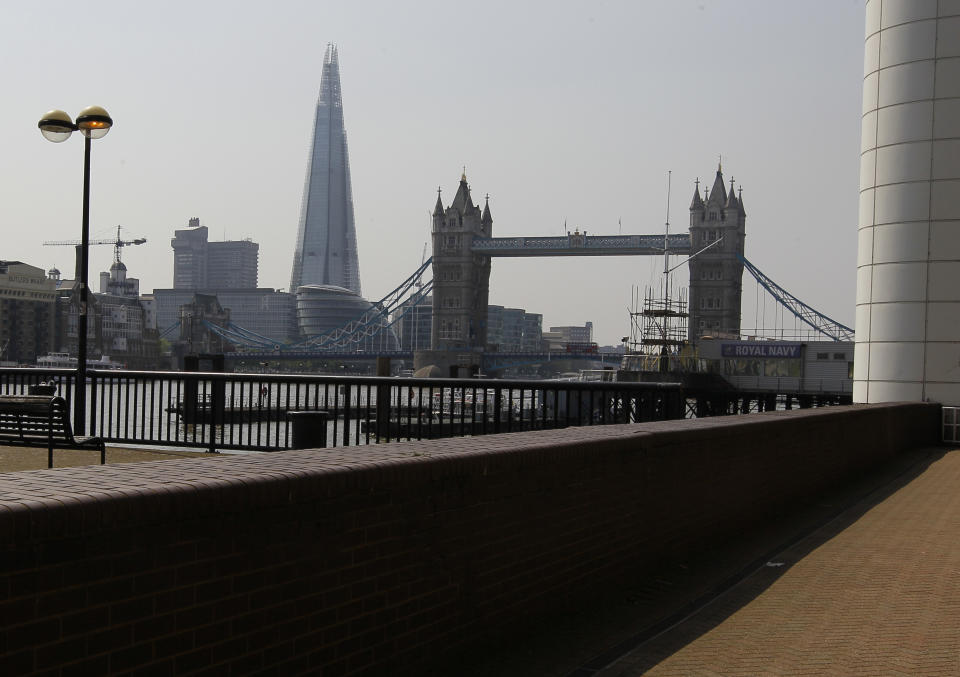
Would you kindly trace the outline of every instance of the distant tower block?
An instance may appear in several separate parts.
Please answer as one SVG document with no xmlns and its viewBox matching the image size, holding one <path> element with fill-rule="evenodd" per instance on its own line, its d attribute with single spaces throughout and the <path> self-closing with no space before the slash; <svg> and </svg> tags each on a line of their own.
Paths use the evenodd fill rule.
<svg viewBox="0 0 960 677">
<path fill-rule="evenodd" d="M 691 252 L 698 252 L 719 240 L 721 241 L 689 260 L 689 314 L 688 339 L 694 343 L 702 336 L 738 338 L 740 333 L 743 265 L 738 257 L 744 256 L 745 236 L 745 212 L 742 197 L 735 194 L 732 179 L 729 192 L 725 189 L 722 168 L 718 166 L 713 187 L 701 198 L 698 181 L 690 207 L 690 221 L 689 228 Z"/>
<path fill-rule="evenodd" d="M 289 291 L 295 294 L 298 287 L 305 285 L 333 285 L 348 289 L 359 295 L 361 290 L 350 172 L 341 95 L 337 47 L 329 45 L 325 53 L 311 149 L 301 207 L 301 212 Z"/>
<path fill-rule="evenodd" d="M 911 401 L 929 400 L 960 405 L 960 116 L 960 6 L 957 2 L 868 0 L 866 4 L 866 28 L 861 149 L 854 398 L 856 402 Z"/>
</svg>

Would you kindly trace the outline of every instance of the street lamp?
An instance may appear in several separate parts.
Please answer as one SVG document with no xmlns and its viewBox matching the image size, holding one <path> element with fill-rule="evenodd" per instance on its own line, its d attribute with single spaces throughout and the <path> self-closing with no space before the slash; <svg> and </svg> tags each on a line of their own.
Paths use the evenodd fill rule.
<svg viewBox="0 0 960 677">
<path fill-rule="evenodd" d="M 89 197 L 91 140 L 101 138 L 107 134 L 114 122 L 105 109 L 98 106 L 89 106 L 78 114 L 75 124 L 68 114 L 61 110 L 50 110 L 39 121 L 38 126 L 43 136 L 51 142 L 59 143 L 65 141 L 75 131 L 80 131 L 84 138 L 84 171 L 80 267 L 79 274 L 78 347 L 77 385 L 74 413 L 74 430 L 76 434 L 84 435 L 86 427 L 86 377 L 88 306 Z"/>
</svg>

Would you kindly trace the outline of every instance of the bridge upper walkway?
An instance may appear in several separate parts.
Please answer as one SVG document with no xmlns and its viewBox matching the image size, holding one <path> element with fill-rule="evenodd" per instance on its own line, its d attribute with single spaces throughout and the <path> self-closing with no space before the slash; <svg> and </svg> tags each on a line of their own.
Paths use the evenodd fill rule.
<svg viewBox="0 0 960 677">
<path fill-rule="evenodd" d="M 664 235 L 591 235 L 575 232 L 565 236 L 547 237 L 522 237 L 474 238 L 471 251 L 493 257 L 570 256 L 598 256 L 655 255 L 664 253 Z M 686 233 L 667 235 L 667 247 L 670 254 L 687 254 L 691 253 L 690 236 Z"/>
</svg>

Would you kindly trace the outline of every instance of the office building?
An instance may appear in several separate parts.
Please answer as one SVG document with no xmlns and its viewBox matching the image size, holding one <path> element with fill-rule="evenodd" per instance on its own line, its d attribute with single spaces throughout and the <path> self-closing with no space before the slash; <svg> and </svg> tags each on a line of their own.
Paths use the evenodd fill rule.
<svg viewBox="0 0 960 677">
<path fill-rule="evenodd" d="M 536 313 L 525 312 L 522 321 L 522 335 L 520 349 L 521 352 L 539 352 L 542 347 L 542 314 Z"/>
<path fill-rule="evenodd" d="M 487 322 L 487 349 L 494 352 L 537 352 L 541 351 L 542 321 L 542 314 L 528 313 L 523 309 L 517 308 L 507 308 L 497 305 L 488 305 Z"/>
<path fill-rule="evenodd" d="M 335 46 L 329 44 L 324 58 L 319 95 L 315 112 L 313 135 L 301 206 L 301 211 L 289 290 L 294 294 L 299 287 L 306 285 L 334 286 L 349 290 L 360 296 L 361 290 L 349 162 L 341 96 L 338 54 Z"/>
<path fill-rule="evenodd" d="M 258 255 L 259 245 L 250 239 L 233 241 L 208 242 L 207 288 L 218 289 L 252 289 L 257 288 L 258 280 Z"/>
<path fill-rule="evenodd" d="M 190 289 L 205 288 L 207 276 L 206 270 L 207 260 L 208 231 L 206 227 L 201 227 L 199 218 L 190 218 L 188 229 L 176 230 L 171 245 L 174 250 L 174 269 L 173 288 L 178 289 Z"/>
<path fill-rule="evenodd" d="M 431 346 L 431 332 L 433 311 L 432 302 L 432 297 L 427 295 L 420 304 L 413 305 L 408 301 L 403 302 L 395 314 L 394 330 L 400 341 L 401 349 L 414 351 L 429 350 Z"/>
<path fill-rule="evenodd" d="M 142 307 L 144 308 L 145 318 L 145 323 L 148 328 L 157 329 L 157 325 L 155 299 L 153 293 L 140 295 L 139 299 Z"/>
<path fill-rule="evenodd" d="M 257 289 L 259 244 L 249 240 L 210 242 L 207 226 L 201 226 L 199 218 L 190 218 L 188 229 L 175 230 L 175 237 L 170 241 L 174 252 L 174 271 L 173 288 L 185 290 L 224 289 Z"/>
<path fill-rule="evenodd" d="M 525 312 L 523 309 L 513 308 L 504 308 L 502 315 L 502 337 L 500 349 L 501 352 L 518 352 L 522 351 Z"/>
<path fill-rule="evenodd" d="M 17 261 L 0 261 L 0 362 L 11 364 L 35 364 L 36 358 L 53 350 L 55 333 L 56 281 L 52 269 L 50 277 L 40 268 Z"/>
<path fill-rule="evenodd" d="M 587 344 L 593 342 L 593 327 L 592 322 L 586 322 L 584 326 L 560 326 L 550 327 L 550 332 L 559 336 L 559 340 L 565 345 L 570 344 Z"/>
</svg>

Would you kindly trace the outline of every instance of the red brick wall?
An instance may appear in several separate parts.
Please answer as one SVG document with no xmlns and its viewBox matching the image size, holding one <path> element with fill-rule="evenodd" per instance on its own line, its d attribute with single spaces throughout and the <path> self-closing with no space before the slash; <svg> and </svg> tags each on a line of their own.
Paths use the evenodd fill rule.
<svg viewBox="0 0 960 677">
<path fill-rule="evenodd" d="M 781 412 L 746 416 L 502 435 L 477 438 L 0 474 L 0 675 L 133 673 L 156 675 L 320 672 L 329 675 L 395 671 L 523 615 L 535 614 L 566 594 L 612 584 L 619 576 L 692 551 L 774 510 L 906 448 L 937 442 L 939 406 L 898 404 Z"/>
</svg>

